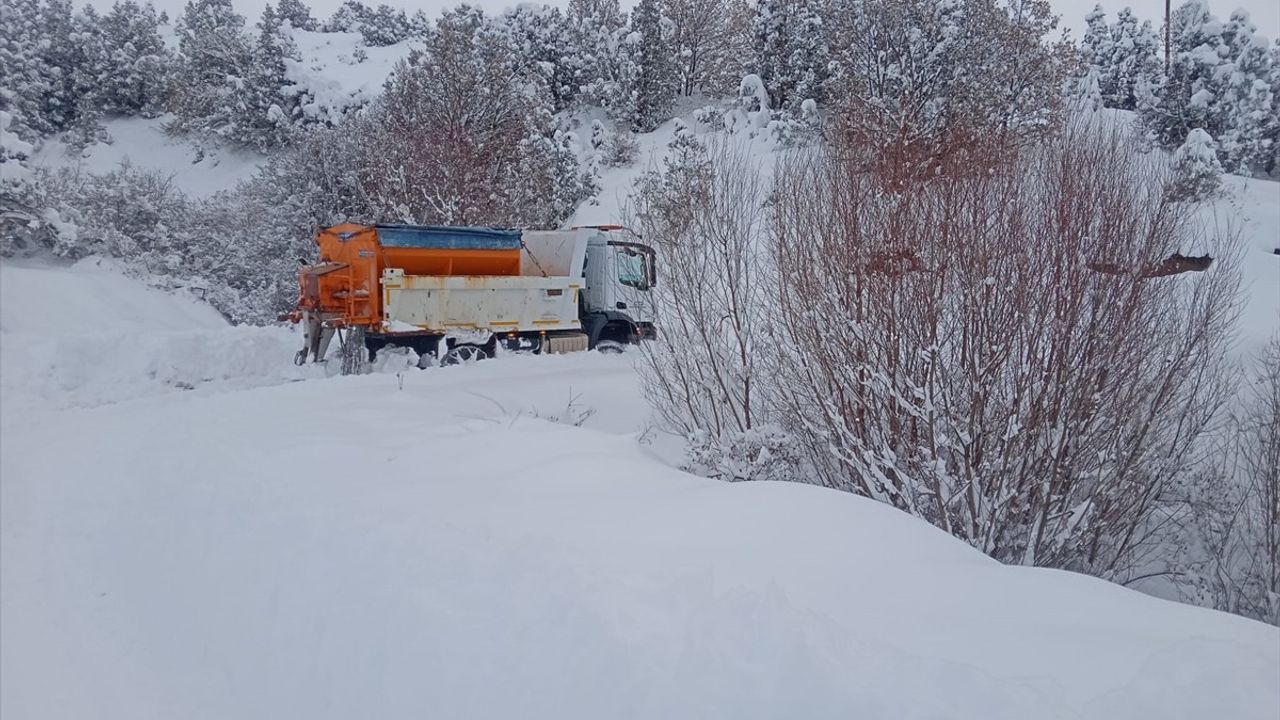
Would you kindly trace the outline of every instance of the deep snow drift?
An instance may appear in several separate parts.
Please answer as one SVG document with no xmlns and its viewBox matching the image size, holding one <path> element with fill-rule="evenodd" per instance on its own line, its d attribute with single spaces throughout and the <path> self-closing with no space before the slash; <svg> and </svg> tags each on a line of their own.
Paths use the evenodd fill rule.
<svg viewBox="0 0 1280 720">
<path fill-rule="evenodd" d="M 294 333 L 283 327 L 232 327 L 215 310 L 191 296 L 153 289 L 122 274 L 118 264 L 91 257 L 70 267 L 0 263 L 0 390 L 8 415 L 31 408 L 87 406 L 172 392 L 263 385 L 323 374 L 323 370 L 297 368 L 280 362 L 302 343 Z"/>
<path fill-rule="evenodd" d="M 863 498 L 803 485 L 729 484 L 695 478 L 674 470 L 645 445 L 647 414 L 629 357 L 585 354 L 561 357 L 508 357 L 477 365 L 292 382 L 244 390 L 232 377 L 201 392 L 171 389 L 142 400 L 63 410 L 7 401 L 62 357 L 12 364 L 5 354 L 0 461 L 0 714 L 7 720 L 30 718 L 520 717 L 769 718 L 1267 718 L 1280 714 L 1280 630 L 1238 617 L 1164 601 L 1077 574 L 1000 565 L 926 524 Z M 3 347 L 119 329 L 152 350 L 184 337 L 182 327 L 236 344 L 237 332 L 190 301 L 88 271 L 3 267 Z M 150 387 L 125 363 L 116 375 L 88 380 L 76 393 L 108 393 L 104 386 Z M 276 356 L 263 347 L 244 350 L 288 380 L 290 344 Z M 40 286 L 99 306 L 41 309 Z"/>
</svg>

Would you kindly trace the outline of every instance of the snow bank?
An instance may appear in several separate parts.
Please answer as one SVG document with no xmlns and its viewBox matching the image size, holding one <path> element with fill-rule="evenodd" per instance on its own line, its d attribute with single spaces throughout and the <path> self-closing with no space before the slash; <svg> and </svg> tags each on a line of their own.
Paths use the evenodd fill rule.
<svg viewBox="0 0 1280 720">
<path fill-rule="evenodd" d="M 514 416 L 512 410 L 568 397 L 571 386 L 594 382 L 591 402 L 633 402 L 637 393 L 627 357 L 520 358 L 405 375 L 403 388 L 389 376 L 366 376 L 56 413 L 56 420 L 7 429 L 0 467 L 3 717 L 156 717 L 889 718 L 1274 718 L 1280 709 L 1280 630 L 1240 618 L 1159 600 L 1071 573 L 1001 566 L 943 533 L 882 504 L 804 485 L 718 483 L 685 475 L 651 458 L 623 423 L 573 427 Z"/>
<path fill-rule="evenodd" d="M 287 327 L 231 327 L 214 309 L 190 295 L 160 291 L 122 273 L 115 264 L 94 259 L 83 261 L 70 268 L 0 264 L 0 388 L 6 404 L 25 408 L 87 406 L 209 386 L 243 387 L 284 382 L 305 376 L 304 371 L 291 365 L 292 354 L 302 343 Z"/>
<path fill-rule="evenodd" d="M 32 165 L 52 168 L 77 167 L 88 173 L 101 174 L 116 168 L 126 160 L 135 167 L 171 175 L 176 185 L 190 196 L 203 197 L 234 188 L 239 181 L 249 178 L 266 158 L 250 151 L 227 148 L 210 149 L 202 156 L 193 144 L 181 138 L 170 137 L 161 129 L 166 118 L 150 119 L 134 117 L 108 119 L 103 124 L 111 139 L 110 143 L 95 143 L 79 153 L 57 139 L 50 139 L 41 145 L 32 159 Z"/>
<path fill-rule="evenodd" d="M 302 108 L 309 117 L 335 122 L 347 111 L 363 106 L 380 96 L 385 82 L 399 60 L 407 58 L 414 44 L 405 42 L 383 47 L 367 47 L 359 33 L 324 33 L 293 29 L 292 36 L 301 57 L 300 61 L 286 60 L 287 79 L 309 98 Z"/>
</svg>

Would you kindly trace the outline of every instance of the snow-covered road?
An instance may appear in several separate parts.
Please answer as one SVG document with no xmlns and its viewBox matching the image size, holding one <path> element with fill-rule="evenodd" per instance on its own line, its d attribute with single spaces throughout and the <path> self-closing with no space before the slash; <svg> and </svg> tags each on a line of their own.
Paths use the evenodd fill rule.
<svg viewBox="0 0 1280 720">
<path fill-rule="evenodd" d="M 40 404 L 24 376 L 45 366 L 5 349 L 5 399 L 27 387 L 28 402 L 0 405 L 0 715 L 9 720 L 64 718 L 495 717 L 550 718 L 1260 718 L 1280 717 L 1280 630 L 1240 618 L 1157 599 L 1064 571 L 1004 567 L 920 521 L 865 499 L 800 484 L 723 484 L 682 474 L 645 443 L 648 416 L 629 356 L 510 357 L 475 365 L 353 377 L 291 377 L 288 353 L 271 362 L 280 382 L 229 380 L 192 391 L 159 389 L 142 399 L 71 408 Z M 5 294 L 2 344 L 40 331 L 11 316 L 23 305 Z M 146 290 L 161 313 L 168 297 Z M 235 334 L 211 321 L 205 332 Z"/>
</svg>

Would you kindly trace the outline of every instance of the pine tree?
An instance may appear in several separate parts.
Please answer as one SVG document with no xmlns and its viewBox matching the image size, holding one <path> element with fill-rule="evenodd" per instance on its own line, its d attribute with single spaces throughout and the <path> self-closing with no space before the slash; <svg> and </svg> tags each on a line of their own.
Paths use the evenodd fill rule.
<svg viewBox="0 0 1280 720">
<path fill-rule="evenodd" d="M 624 76 L 631 70 L 623 45 L 626 34 L 626 16 L 621 12 L 618 0 L 570 0 L 567 17 L 570 39 L 570 55 L 566 59 L 578 88 L 577 92 L 582 102 L 604 108 L 616 117 L 627 117 L 630 106 L 626 85 L 629 79 Z"/>
<path fill-rule="evenodd" d="M 722 83 L 718 76 L 729 59 L 731 24 L 729 3 L 725 0 L 662 0 L 660 7 L 662 14 L 672 23 L 671 51 L 678 67 L 680 95 L 690 96 L 696 91 L 709 91 Z"/>
<path fill-rule="evenodd" d="M 71 83 L 77 104 L 74 123 L 75 141 L 82 146 L 96 141 L 103 133 L 100 122 L 105 99 L 103 93 L 104 81 L 112 70 L 110 66 L 110 51 L 104 40 L 101 19 L 92 5 L 86 5 L 73 18 L 73 34 L 74 48 Z"/>
<path fill-rule="evenodd" d="M 1082 62 L 1087 66 L 1097 67 L 1101 73 L 1109 65 L 1112 52 L 1112 37 L 1106 21 L 1106 15 L 1101 5 L 1095 5 L 1093 9 L 1085 16 L 1086 28 L 1080 47 Z"/>
<path fill-rule="evenodd" d="M 669 118 L 673 99 L 678 90 L 677 68 L 667 33 L 663 30 L 664 20 L 660 13 L 657 0 L 640 0 L 631 18 L 630 32 L 627 37 L 627 46 L 633 70 L 629 73 L 631 82 L 628 94 L 631 126 L 638 131 L 649 132 Z"/>
<path fill-rule="evenodd" d="M 1277 38 L 1270 49 L 1271 63 L 1268 80 L 1270 87 L 1272 100 L 1271 123 L 1267 136 L 1270 141 L 1270 155 L 1262 167 L 1263 171 L 1269 175 L 1274 176 L 1280 173 L 1280 38 Z"/>
<path fill-rule="evenodd" d="M 1228 120 L 1228 125 L 1219 139 L 1220 153 L 1224 167 L 1233 172 L 1245 172 L 1255 169 L 1264 169 L 1269 159 L 1272 127 L 1278 121 L 1272 111 L 1273 103 L 1270 78 L 1272 60 L 1266 38 L 1256 34 L 1256 27 L 1249 21 L 1247 13 L 1237 9 L 1223 31 L 1224 45 L 1231 48 L 1232 58 L 1230 69 L 1216 84 L 1219 89 L 1218 104 L 1223 107 Z"/>
<path fill-rule="evenodd" d="M 753 32 L 756 50 L 754 68 L 768 89 L 772 107 L 797 111 L 805 99 L 824 102 L 829 53 L 822 21 L 823 9 L 819 0 L 757 0 L 753 23 Z"/>
<path fill-rule="evenodd" d="M 1158 41 L 1149 21 L 1138 22 L 1131 9 L 1125 6 L 1118 14 L 1116 23 L 1110 27 L 1111 43 L 1111 54 L 1108 62 L 1101 70 L 1100 88 L 1106 107 L 1131 110 L 1136 109 L 1138 102 L 1137 88 L 1140 84 L 1150 86 L 1158 82 L 1162 69 L 1157 55 Z"/>
<path fill-rule="evenodd" d="M 444 13 L 423 49 L 399 65 L 387 83 L 384 96 L 371 121 L 372 133 L 365 156 L 376 159 L 360 171 L 361 193 L 368 198 L 373 219 L 436 223 L 555 226 L 589 191 L 589 183 L 577 171 L 570 139 L 556 133 L 549 95 L 541 73 L 522 67 L 503 30 L 489 23 L 479 10 L 467 7 Z"/>
<path fill-rule="evenodd" d="M 1213 198 L 1217 193 L 1221 184 L 1222 167 L 1219 163 L 1212 137 L 1202 129 L 1196 128 L 1189 133 L 1186 140 L 1175 153 L 1173 175 L 1166 190 L 1166 196 L 1171 200 L 1177 202 L 1194 202 Z"/>
<path fill-rule="evenodd" d="M 45 0 L 40 7 L 37 50 L 37 62 L 47 69 L 46 85 L 40 101 L 38 116 L 49 131 L 61 131 L 72 127 L 80 108 L 79 97 L 76 86 L 76 67 L 78 51 L 75 41 L 76 29 L 70 0 Z"/>
<path fill-rule="evenodd" d="M 1220 163 L 1229 172 L 1246 172 L 1252 169 L 1266 170 L 1270 161 L 1274 99 L 1269 79 L 1273 60 L 1263 40 L 1256 33 L 1246 14 L 1237 11 L 1227 23 L 1219 22 L 1199 0 L 1193 0 L 1179 7 L 1172 17 L 1172 60 L 1165 78 L 1155 92 L 1153 100 L 1139 105 L 1139 113 L 1143 123 L 1162 145 L 1171 148 L 1184 144 L 1193 129 L 1199 128 L 1218 140 L 1216 145 Z"/>
<path fill-rule="evenodd" d="M 296 59 L 297 51 L 274 8 L 267 4 L 258 25 L 259 34 L 253 50 L 253 60 L 247 76 L 236 122 L 236 140 L 265 152 L 286 143 L 293 131 L 299 113 L 296 95 L 286 92 L 288 84 L 286 59 Z"/>
<path fill-rule="evenodd" d="M 360 30 L 367 45 L 378 47 L 392 45 L 403 41 L 413 34 L 408 17 L 404 11 L 381 3 L 376 9 L 367 12 L 360 20 Z"/>
<path fill-rule="evenodd" d="M 521 4 L 505 12 L 498 20 L 498 24 L 517 54 L 519 64 L 528 68 L 535 68 L 546 80 L 557 112 L 570 106 L 577 96 L 579 89 L 576 77 L 577 68 L 573 60 L 572 40 L 567 19 L 558 8 L 544 5 Z"/>
<path fill-rule="evenodd" d="M 370 11 L 358 0 L 345 0 L 324 24 L 321 29 L 325 32 L 359 32 L 359 23 Z"/>
<path fill-rule="evenodd" d="M 312 15 L 310 7 L 302 0 L 279 0 L 276 9 L 276 13 L 282 23 L 286 22 L 296 29 L 308 31 L 315 31 L 319 25 Z"/>
<path fill-rule="evenodd" d="M 35 141 L 40 134 L 51 132 L 55 129 L 44 114 L 44 97 L 54 90 L 58 80 L 56 70 L 45 63 L 38 47 L 40 37 L 40 12 L 37 0 L 6 0 L 4 22 L 0 23 L 0 110 L 7 113 L 6 136 L 28 142 Z"/>
<path fill-rule="evenodd" d="M 1171 19 L 1171 63 L 1156 94 L 1156 103 L 1140 109 L 1142 120 L 1159 142 L 1166 147 L 1179 147 L 1193 128 L 1202 128 L 1211 136 L 1221 135 L 1226 124 L 1224 115 L 1216 103 L 1219 78 L 1223 75 L 1223 64 L 1228 61 L 1230 50 L 1222 44 L 1221 25 L 1200 0 L 1191 0 L 1174 10 Z"/>
<path fill-rule="evenodd" d="M 102 21 L 103 44 L 107 50 L 106 70 L 100 79 L 102 105 L 104 112 L 152 117 L 159 114 L 167 89 L 171 54 L 165 46 L 159 34 L 159 21 L 152 4 L 140 5 L 134 0 L 118 0 Z"/>
<path fill-rule="evenodd" d="M 176 27 L 179 43 L 179 59 L 175 84 L 174 111 L 176 118 L 168 127 L 171 132 L 204 134 L 234 139 L 238 132 L 236 123 L 246 112 L 245 89 L 252 62 L 252 47 L 244 29 L 245 19 L 235 12 L 230 0 L 189 0 Z"/>
</svg>

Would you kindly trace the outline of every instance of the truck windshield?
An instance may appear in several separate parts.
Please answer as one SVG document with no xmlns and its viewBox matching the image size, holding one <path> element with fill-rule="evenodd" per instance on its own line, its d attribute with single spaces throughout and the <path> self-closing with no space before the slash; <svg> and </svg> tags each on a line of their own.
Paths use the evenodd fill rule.
<svg viewBox="0 0 1280 720">
<path fill-rule="evenodd" d="M 652 285 L 653 262 L 650 251 L 624 246 L 615 247 L 617 263 L 618 280 L 623 284 L 647 291 Z"/>
</svg>

